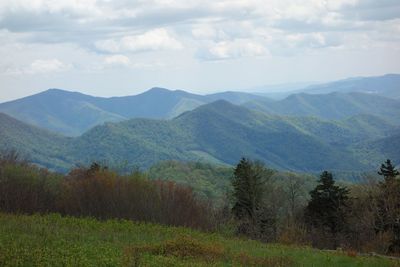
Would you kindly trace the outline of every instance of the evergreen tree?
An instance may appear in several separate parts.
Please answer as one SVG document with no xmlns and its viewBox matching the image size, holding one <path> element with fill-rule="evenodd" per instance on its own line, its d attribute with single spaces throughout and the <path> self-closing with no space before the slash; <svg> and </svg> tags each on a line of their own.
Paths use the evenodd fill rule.
<svg viewBox="0 0 400 267">
<path fill-rule="evenodd" d="M 322 231 L 324 233 L 329 233 L 333 239 L 333 247 L 337 246 L 336 238 L 338 233 L 342 232 L 345 228 L 348 210 L 349 200 L 349 191 L 344 187 L 336 186 L 331 173 L 325 171 L 320 176 L 319 183 L 310 193 L 311 198 L 306 208 L 306 222 L 311 228 L 315 228 Z"/>
<path fill-rule="evenodd" d="M 390 159 L 387 159 L 382 165 L 381 163 L 380 171 L 377 173 L 385 178 L 385 180 L 396 178 L 395 177 L 400 174 L 398 170 L 396 170 L 394 166 L 392 164 Z"/>
<path fill-rule="evenodd" d="M 253 162 L 245 158 L 242 158 L 234 170 L 234 176 L 232 181 L 234 204 L 232 210 L 234 217 L 239 223 L 238 231 L 239 233 L 248 235 L 255 238 L 262 238 L 263 233 L 267 233 L 268 223 L 274 221 L 268 214 L 268 212 L 263 203 L 265 191 L 265 185 L 267 180 L 274 172 L 266 168 L 260 162 Z"/>
<path fill-rule="evenodd" d="M 395 177 L 399 175 L 398 169 L 397 171 L 388 158 L 387 161 L 382 164 L 380 170 L 378 174 L 383 176 L 384 180 L 379 185 L 378 208 L 376 216 L 376 230 L 379 232 L 386 232 L 390 233 L 391 237 L 391 242 L 387 252 L 392 253 L 400 253 L 400 180 Z"/>
</svg>

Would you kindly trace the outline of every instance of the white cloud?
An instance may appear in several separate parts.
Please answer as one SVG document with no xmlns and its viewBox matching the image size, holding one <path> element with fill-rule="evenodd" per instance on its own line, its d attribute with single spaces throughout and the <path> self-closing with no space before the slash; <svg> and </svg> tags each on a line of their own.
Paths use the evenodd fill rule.
<svg viewBox="0 0 400 267">
<path fill-rule="evenodd" d="M 3 74 L 10 75 L 40 74 L 47 74 L 67 71 L 72 69 L 72 65 L 70 64 L 66 64 L 57 59 L 39 59 L 35 60 L 27 66 L 23 67 L 22 66 L 5 68 Z"/>
<path fill-rule="evenodd" d="M 60 72 L 69 70 L 72 66 L 65 64 L 57 59 L 41 60 L 40 59 L 32 62 L 30 66 L 30 72 L 34 74 L 41 73 Z"/>
<path fill-rule="evenodd" d="M 191 32 L 193 37 L 197 39 L 214 39 L 217 37 L 218 33 L 216 29 L 210 25 L 202 25 L 194 28 L 193 28 Z"/>
<path fill-rule="evenodd" d="M 214 43 L 200 50 L 198 53 L 199 58 L 206 60 L 222 60 L 239 58 L 244 57 L 254 57 L 268 55 L 268 51 L 265 47 L 258 43 L 250 40 L 236 40 L 232 42 L 225 41 Z"/>
<path fill-rule="evenodd" d="M 298 47 L 316 48 L 320 48 L 325 47 L 330 45 L 327 41 L 324 35 L 320 33 L 313 33 L 309 34 L 296 34 L 288 35 L 286 36 L 286 40 L 289 46 Z"/>
<path fill-rule="evenodd" d="M 126 56 L 122 55 L 114 55 L 106 57 L 105 56 L 104 63 L 108 65 L 116 65 L 129 66 L 131 63 L 130 59 Z"/>
<path fill-rule="evenodd" d="M 96 42 L 95 45 L 99 50 L 112 53 L 123 52 L 157 51 L 158 50 L 175 50 L 183 48 L 183 45 L 177 40 L 166 30 L 162 28 L 158 28 L 138 35 L 125 36 L 118 40 L 112 39 L 105 40 Z"/>
<path fill-rule="evenodd" d="M 0 12 L 5 12 L 9 11 L 14 12 L 21 11 L 36 13 L 45 13 L 52 14 L 67 13 L 74 16 L 72 17 L 81 16 L 87 16 L 100 15 L 102 14 L 100 6 L 97 4 L 101 1 L 93 0 L 56 0 L 58 1 L 50 0 L 32 0 L 28 1 L 24 0 L 15 0 L 11 1 L 4 1 L 0 2 Z"/>
</svg>

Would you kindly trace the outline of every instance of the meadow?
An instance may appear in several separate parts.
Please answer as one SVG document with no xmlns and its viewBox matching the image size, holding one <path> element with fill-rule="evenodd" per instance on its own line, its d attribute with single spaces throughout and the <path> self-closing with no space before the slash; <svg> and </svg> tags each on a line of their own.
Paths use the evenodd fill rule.
<svg viewBox="0 0 400 267">
<path fill-rule="evenodd" d="M 89 218 L 63 217 L 57 214 L 41 215 L 13 215 L 5 213 L 0 213 L 0 266 L 274 266 L 372 266 L 380 267 L 389 266 L 400 266 L 400 261 L 385 258 L 360 256 L 350 251 L 327 252 L 307 247 L 286 246 L 279 244 L 266 244 L 256 241 L 214 233 L 203 232 L 181 227 L 170 227 L 153 224 L 134 222 L 126 220 L 109 220 L 101 221 Z"/>
</svg>

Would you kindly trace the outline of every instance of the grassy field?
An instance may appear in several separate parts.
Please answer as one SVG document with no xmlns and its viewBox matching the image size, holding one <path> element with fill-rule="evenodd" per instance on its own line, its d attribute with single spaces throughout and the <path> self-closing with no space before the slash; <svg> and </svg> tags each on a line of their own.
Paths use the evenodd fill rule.
<svg viewBox="0 0 400 267">
<path fill-rule="evenodd" d="M 92 219 L 81 219 L 70 217 L 62 217 L 56 214 L 43 216 L 37 215 L 32 216 L 0 214 L 0 266 L 273 266 L 374 266 L 378 267 L 391 266 L 400 266 L 399 262 L 392 260 L 372 257 L 350 256 L 341 252 L 324 252 L 306 247 L 293 247 L 274 244 L 263 244 L 259 242 L 236 238 L 226 238 L 217 234 L 203 233 L 184 228 L 179 228 L 117 220 L 112 220 L 103 222 Z"/>
</svg>

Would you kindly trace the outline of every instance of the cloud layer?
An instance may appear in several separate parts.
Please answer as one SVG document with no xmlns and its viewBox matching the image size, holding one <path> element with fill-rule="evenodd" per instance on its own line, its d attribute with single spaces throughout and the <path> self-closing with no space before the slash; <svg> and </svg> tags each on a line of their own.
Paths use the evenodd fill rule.
<svg viewBox="0 0 400 267">
<path fill-rule="evenodd" d="M 332 40 L 331 36 L 340 31 L 343 36 L 364 33 L 376 33 L 386 28 L 388 21 L 397 26 L 387 33 L 387 40 L 399 33 L 400 13 L 400 2 L 393 0 L 374 1 L 370 0 L 312 0 L 308 1 L 288 0 L 224 0 L 220 1 L 200 0 L 163 0 L 133 1 L 121 0 L 117 1 L 99 0 L 35 0 L 31 1 L 21 0 L 5 0 L 0 3 L 0 28 L 12 33 L 26 34 L 18 41 L 52 43 L 65 43 L 72 42 L 99 52 L 118 53 L 133 53 L 157 50 L 180 49 L 193 45 L 202 53 L 196 53 L 211 59 L 213 54 L 223 54 L 222 50 L 239 50 L 243 52 L 233 52 L 237 56 L 256 56 L 264 54 L 254 47 L 261 46 L 266 50 L 275 45 L 291 41 L 297 38 L 317 41 L 293 42 L 288 47 L 298 44 L 303 48 L 324 48 L 330 45 L 318 44 L 317 36 Z M 340 37 L 335 43 L 346 40 Z M 257 50 L 256 54 L 249 50 Z M 210 53 L 203 53 L 208 49 Z M 221 58 L 232 58 L 227 56 Z"/>
<path fill-rule="evenodd" d="M 114 68 L 140 69 L 140 66 L 156 66 L 180 69 L 195 69 L 208 63 L 223 62 L 231 62 L 263 60 L 270 63 L 276 60 L 286 61 L 287 58 L 318 54 L 322 56 L 335 53 L 358 53 L 358 51 L 375 51 L 399 53 L 400 45 L 400 2 L 396 0 L 311 0 L 307 1 L 293 0 L 131 0 L 2 0 L 0 6 L 0 75 L 31 74 L 104 71 Z"/>
</svg>

